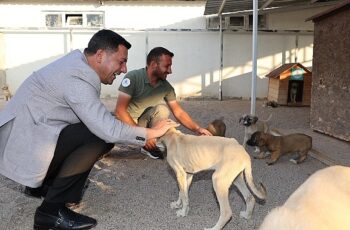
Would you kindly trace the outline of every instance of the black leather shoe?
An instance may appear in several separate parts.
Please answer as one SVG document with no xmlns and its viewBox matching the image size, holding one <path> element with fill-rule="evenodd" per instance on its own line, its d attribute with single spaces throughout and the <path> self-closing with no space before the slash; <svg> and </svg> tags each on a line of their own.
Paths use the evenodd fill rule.
<svg viewBox="0 0 350 230">
<path fill-rule="evenodd" d="M 78 213 L 76 213 L 69 209 L 64 207 L 59 210 L 57 215 L 53 215 L 49 214 L 43 212 L 37 208 L 35 213 L 34 220 L 34 230 L 47 230 L 51 229 L 58 230 L 79 230 L 90 229 L 96 226 L 97 222 L 95 219 Z"/>
<path fill-rule="evenodd" d="M 153 159 L 164 159 L 164 156 L 162 151 L 157 148 L 153 150 L 147 150 L 143 148 L 141 148 L 141 153 L 142 153 L 148 156 Z"/>
</svg>

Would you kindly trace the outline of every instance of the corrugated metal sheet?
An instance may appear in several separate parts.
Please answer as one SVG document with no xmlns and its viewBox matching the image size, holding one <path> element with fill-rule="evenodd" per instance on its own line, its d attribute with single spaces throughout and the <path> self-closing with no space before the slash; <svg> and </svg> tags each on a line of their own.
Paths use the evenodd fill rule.
<svg viewBox="0 0 350 230">
<path fill-rule="evenodd" d="M 253 0 L 207 0 L 206 3 L 204 15 L 218 14 L 220 9 L 223 4 L 222 13 L 234 13 L 248 11 L 252 11 L 253 4 Z M 258 0 L 258 9 L 274 9 L 291 8 L 302 7 L 306 8 L 310 7 L 314 7 L 318 5 L 327 5 L 335 3 L 341 1 L 339 0 L 283 0 Z"/>
</svg>

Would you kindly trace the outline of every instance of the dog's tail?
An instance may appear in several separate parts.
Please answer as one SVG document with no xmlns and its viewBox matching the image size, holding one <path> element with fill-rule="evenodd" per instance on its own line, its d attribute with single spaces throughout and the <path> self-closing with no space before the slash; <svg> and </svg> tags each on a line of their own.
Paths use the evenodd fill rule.
<svg viewBox="0 0 350 230">
<path fill-rule="evenodd" d="M 266 189 L 262 183 L 260 183 L 260 188 L 258 189 L 255 185 L 253 180 L 251 164 L 247 164 L 249 165 L 243 170 L 243 176 L 248 189 L 254 197 L 257 202 L 258 203 L 263 205 L 266 201 Z"/>
</svg>

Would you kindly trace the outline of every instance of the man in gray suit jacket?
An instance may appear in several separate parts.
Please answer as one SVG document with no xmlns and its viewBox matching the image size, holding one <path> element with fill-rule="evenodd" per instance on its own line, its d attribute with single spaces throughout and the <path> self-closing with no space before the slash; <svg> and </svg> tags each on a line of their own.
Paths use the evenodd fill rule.
<svg viewBox="0 0 350 230">
<path fill-rule="evenodd" d="M 66 207 L 66 203 L 76 203 L 80 201 L 85 183 L 91 169 L 96 161 L 113 147 L 114 143 L 123 142 L 144 146 L 148 139 L 158 137 L 164 134 L 169 128 L 178 125 L 170 120 L 164 120 L 151 129 L 130 126 L 116 119 L 106 108 L 100 100 L 101 84 L 112 84 L 116 76 L 127 71 L 126 65 L 130 43 L 113 31 L 107 30 L 100 30 L 92 37 L 84 51 L 75 50 L 50 64 L 36 71 L 24 81 L 8 104 L 0 113 L 0 173 L 9 178 L 26 186 L 27 194 L 45 198 L 36 211 L 34 218 L 34 229 L 90 229 L 98 223 L 95 219 L 74 212 Z"/>
</svg>

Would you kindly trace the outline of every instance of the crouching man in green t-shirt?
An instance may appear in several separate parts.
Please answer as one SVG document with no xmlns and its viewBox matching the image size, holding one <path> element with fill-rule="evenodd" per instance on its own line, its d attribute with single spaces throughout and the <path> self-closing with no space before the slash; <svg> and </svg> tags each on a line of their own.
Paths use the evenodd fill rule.
<svg viewBox="0 0 350 230">
<path fill-rule="evenodd" d="M 176 100 L 176 95 L 174 89 L 166 79 L 168 74 L 172 73 L 171 67 L 174 54 L 168 50 L 162 47 L 156 47 L 151 50 L 147 56 L 147 67 L 140 69 L 131 71 L 126 74 L 120 85 L 118 98 L 115 111 L 115 116 L 119 119 L 131 125 L 145 127 L 151 127 L 156 122 L 162 119 L 169 117 L 171 111 L 176 119 L 184 126 L 198 135 L 212 135 L 208 130 L 199 126 L 180 105 Z M 161 151 L 157 145 L 156 139 L 149 139 L 141 151 L 154 159 L 163 158 Z"/>
</svg>

